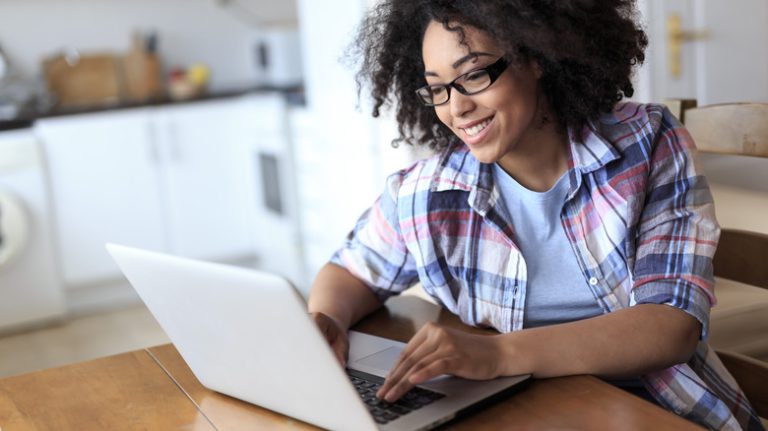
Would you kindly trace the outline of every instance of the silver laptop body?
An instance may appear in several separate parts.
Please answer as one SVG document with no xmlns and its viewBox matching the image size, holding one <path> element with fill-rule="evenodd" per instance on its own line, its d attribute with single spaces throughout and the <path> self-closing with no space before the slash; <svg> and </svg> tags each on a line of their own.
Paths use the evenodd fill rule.
<svg viewBox="0 0 768 431">
<path fill-rule="evenodd" d="M 479 382 L 443 376 L 419 386 L 444 394 L 443 398 L 382 425 L 376 423 L 317 327 L 308 315 L 303 298 L 287 280 L 264 272 L 192 260 L 108 243 L 107 249 L 201 383 L 208 388 L 330 430 L 414 430 L 429 429 L 452 419 L 458 414 L 469 410 L 480 402 L 507 392 L 530 376 L 511 377 Z M 392 365 L 405 344 L 391 340 L 350 331 L 350 348 L 348 368 L 383 377 Z"/>
</svg>

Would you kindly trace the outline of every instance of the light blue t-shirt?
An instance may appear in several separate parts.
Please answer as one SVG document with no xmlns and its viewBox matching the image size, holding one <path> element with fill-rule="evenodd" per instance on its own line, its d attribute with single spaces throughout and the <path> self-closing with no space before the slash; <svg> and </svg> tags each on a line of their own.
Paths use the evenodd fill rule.
<svg viewBox="0 0 768 431">
<path fill-rule="evenodd" d="M 527 285 L 523 327 L 528 328 L 579 320 L 603 314 L 579 266 L 573 249 L 567 238 L 561 222 L 560 216 L 569 188 L 569 179 L 566 172 L 550 190 L 541 193 L 529 190 L 521 185 L 495 163 L 494 168 L 494 180 L 499 189 L 502 201 L 505 205 L 511 218 L 514 240 L 521 251 L 527 267 Z"/>
</svg>

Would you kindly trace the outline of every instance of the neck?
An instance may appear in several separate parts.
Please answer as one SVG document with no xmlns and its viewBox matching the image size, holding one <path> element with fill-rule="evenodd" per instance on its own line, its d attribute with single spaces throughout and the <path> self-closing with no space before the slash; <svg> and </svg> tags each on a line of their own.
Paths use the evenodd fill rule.
<svg viewBox="0 0 768 431">
<path fill-rule="evenodd" d="M 551 189 L 567 169 L 568 155 L 568 142 L 567 135 L 559 129 L 556 122 L 550 121 L 539 128 L 532 129 L 517 148 L 503 157 L 497 162 L 502 169 L 520 184 L 530 190 L 541 192 Z"/>
</svg>

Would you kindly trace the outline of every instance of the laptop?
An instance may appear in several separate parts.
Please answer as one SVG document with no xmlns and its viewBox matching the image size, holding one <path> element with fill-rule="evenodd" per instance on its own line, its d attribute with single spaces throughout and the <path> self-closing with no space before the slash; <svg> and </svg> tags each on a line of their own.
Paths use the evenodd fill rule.
<svg viewBox="0 0 768 431">
<path fill-rule="evenodd" d="M 444 375 L 420 385 L 392 405 L 372 396 L 406 344 L 353 331 L 349 333 L 350 348 L 347 369 L 341 367 L 319 330 L 309 316 L 302 296 L 285 278 L 260 271 L 194 260 L 108 243 L 107 249 L 153 315 L 165 331 L 198 380 L 207 388 L 324 428 L 334 430 L 419 430 L 430 429 L 524 387 L 530 376 L 505 377 L 486 381 L 472 381 Z"/>
</svg>

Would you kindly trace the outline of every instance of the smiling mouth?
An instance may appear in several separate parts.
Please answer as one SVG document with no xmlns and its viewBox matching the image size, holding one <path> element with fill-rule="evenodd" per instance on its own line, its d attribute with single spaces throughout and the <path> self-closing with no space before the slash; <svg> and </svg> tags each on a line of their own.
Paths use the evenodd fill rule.
<svg viewBox="0 0 768 431">
<path fill-rule="evenodd" d="M 471 137 L 477 135 L 483 131 L 492 121 L 494 117 L 490 117 L 485 120 L 473 126 L 466 128 L 461 128 L 465 133 Z"/>
</svg>

